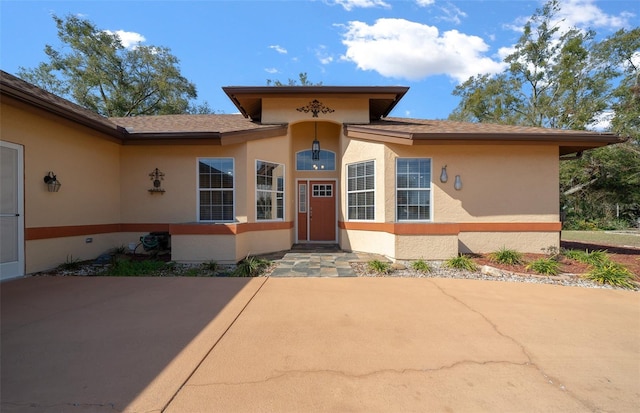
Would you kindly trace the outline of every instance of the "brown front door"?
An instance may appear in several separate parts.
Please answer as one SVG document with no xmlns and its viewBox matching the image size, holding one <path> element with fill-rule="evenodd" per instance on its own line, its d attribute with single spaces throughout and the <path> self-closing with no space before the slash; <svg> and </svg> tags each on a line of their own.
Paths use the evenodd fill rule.
<svg viewBox="0 0 640 413">
<path fill-rule="evenodd" d="M 336 238 L 336 211 L 335 213 L 336 186 L 334 181 L 308 181 L 308 182 L 298 182 L 298 242 L 311 241 L 328 241 L 335 242 Z"/>
</svg>

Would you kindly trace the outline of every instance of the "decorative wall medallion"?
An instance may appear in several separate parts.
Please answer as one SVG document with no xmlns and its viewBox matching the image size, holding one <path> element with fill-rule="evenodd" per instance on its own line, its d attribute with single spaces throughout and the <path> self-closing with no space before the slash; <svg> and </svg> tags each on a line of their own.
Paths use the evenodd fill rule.
<svg viewBox="0 0 640 413">
<path fill-rule="evenodd" d="M 326 106 L 316 99 L 315 99 L 307 105 L 296 109 L 297 111 L 307 113 L 311 112 L 313 115 L 313 117 L 318 117 L 318 113 L 322 112 L 321 113 L 325 114 L 334 112 L 334 110 Z"/>
</svg>

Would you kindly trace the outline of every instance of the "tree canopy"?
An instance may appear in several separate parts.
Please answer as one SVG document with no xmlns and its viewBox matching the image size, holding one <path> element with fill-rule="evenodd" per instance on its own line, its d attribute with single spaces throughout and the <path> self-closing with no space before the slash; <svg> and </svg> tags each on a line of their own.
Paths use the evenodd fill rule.
<svg viewBox="0 0 640 413">
<path fill-rule="evenodd" d="M 90 21 L 71 15 L 62 18 L 54 16 L 58 37 L 64 46 L 59 49 L 47 44 L 45 50 L 48 60 L 31 69 L 20 68 L 18 76 L 44 89 L 74 102 L 104 116 L 112 117 L 190 113 L 207 113 L 211 111 L 207 103 L 196 105 L 190 102 L 197 97 L 196 86 L 181 75 L 179 67 L 179 60 L 165 47 L 139 45 L 129 48 L 124 47 L 118 35 L 99 29 Z"/>
<path fill-rule="evenodd" d="M 299 73 L 299 79 L 293 79 L 289 78 L 286 84 L 279 80 L 275 80 L 267 79 L 267 86 L 279 86 L 277 87 L 286 86 L 321 86 L 323 82 L 315 83 L 311 82 L 308 78 L 307 72 Z"/>
<path fill-rule="evenodd" d="M 456 87 L 453 93 L 461 101 L 448 118 L 455 120 L 582 130 L 600 128 L 629 138 L 627 142 L 586 152 L 583 156 L 573 160 L 561 162 L 560 175 L 561 203 L 570 227 L 600 227 L 615 226 L 618 218 L 634 225 L 640 216 L 640 29 L 621 30 L 601 41 L 596 41 L 595 31 L 572 28 L 562 31 L 559 23 L 560 1 L 550 0 L 529 19 L 512 53 L 505 58 L 506 70 L 495 75 L 477 75 Z"/>
</svg>

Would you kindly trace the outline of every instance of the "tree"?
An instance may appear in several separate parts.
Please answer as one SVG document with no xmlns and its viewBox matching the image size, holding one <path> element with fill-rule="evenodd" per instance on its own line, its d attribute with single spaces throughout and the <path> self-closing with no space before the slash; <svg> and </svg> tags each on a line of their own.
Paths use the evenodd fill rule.
<svg viewBox="0 0 640 413">
<path fill-rule="evenodd" d="M 561 200 L 562 207 L 572 224 L 591 221 L 601 225 L 618 217 L 618 207 L 623 206 L 620 217 L 633 224 L 640 214 L 640 155 L 638 138 L 640 129 L 640 74 L 638 67 L 640 44 L 640 29 L 619 32 L 600 42 L 595 42 L 595 32 L 572 28 L 563 32 L 555 24 L 560 7 L 558 0 L 551 0 L 535 13 L 524 26 L 523 33 L 513 51 L 505 60 L 508 66 L 505 71 L 494 76 L 480 75 L 473 77 L 455 88 L 453 94 L 462 99 L 449 118 L 455 120 L 583 130 L 593 126 L 603 115 L 613 114 L 611 129 L 622 136 L 636 137 L 626 143 L 586 152 L 580 159 L 562 162 L 560 170 Z"/>
<path fill-rule="evenodd" d="M 71 15 L 61 18 L 54 15 L 60 41 L 71 51 L 56 49 L 50 45 L 46 45 L 45 52 L 49 60 L 32 69 L 20 68 L 18 76 L 48 91 L 71 100 L 84 107 L 105 116 L 112 117 L 144 115 L 178 114 L 189 112 L 190 100 L 197 98 L 196 87 L 180 74 L 178 59 L 166 47 L 147 46 L 139 45 L 133 48 L 125 48 L 118 35 L 99 29 L 90 21 Z"/>
<path fill-rule="evenodd" d="M 271 86 L 271 85 L 279 87 L 282 86 L 321 86 L 323 82 L 315 83 L 315 84 L 309 80 L 306 72 L 304 72 L 299 74 L 299 80 L 293 79 L 288 79 L 287 85 L 278 80 L 267 79 L 267 86 Z"/>
<path fill-rule="evenodd" d="M 459 105 L 450 116 L 451 119 L 460 120 L 544 127 L 575 129 L 585 129 L 607 107 L 606 94 L 608 81 L 614 75 L 608 71 L 597 70 L 599 62 L 591 57 L 589 52 L 595 33 L 591 31 L 585 32 L 573 28 L 560 34 L 559 27 L 553 24 L 560 9 L 557 0 L 552 0 L 536 12 L 524 26 L 523 33 L 515 47 L 515 51 L 504 59 L 508 66 L 506 71 L 493 77 L 486 75 L 475 76 L 455 88 L 453 95 L 462 97 Z"/>
</svg>

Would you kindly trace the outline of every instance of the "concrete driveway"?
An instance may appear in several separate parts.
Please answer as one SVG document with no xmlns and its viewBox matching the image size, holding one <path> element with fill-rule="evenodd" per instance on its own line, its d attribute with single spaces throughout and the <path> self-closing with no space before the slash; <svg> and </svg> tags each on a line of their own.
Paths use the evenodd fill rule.
<svg viewBox="0 0 640 413">
<path fill-rule="evenodd" d="M 409 412 L 414 411 L 471 412 L 494 411 L 633 412 L 640 406 L 640 294 L 633 292 L 485 281 L 413 278 L 153 278 L 35 277 L 1 283 L 1 412 L 290 412 Z"/>
</svg>

